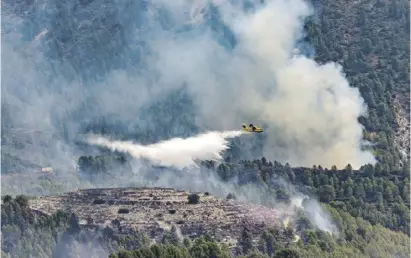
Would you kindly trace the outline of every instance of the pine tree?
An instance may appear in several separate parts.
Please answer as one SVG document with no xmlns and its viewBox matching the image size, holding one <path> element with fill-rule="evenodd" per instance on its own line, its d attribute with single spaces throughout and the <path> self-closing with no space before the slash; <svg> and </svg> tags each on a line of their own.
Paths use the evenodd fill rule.
<svg viewBox="0 0 411 258">
<path fill-rule="evenodd" d="M 250 231 L 247 226 L 244 226 L 243 229 L 241 237 L 239 243 L 242 249 L 241 249 L 243 254 L 247 254 L 253 247 L 252 236 L 250 232 Z"/>
</svg>

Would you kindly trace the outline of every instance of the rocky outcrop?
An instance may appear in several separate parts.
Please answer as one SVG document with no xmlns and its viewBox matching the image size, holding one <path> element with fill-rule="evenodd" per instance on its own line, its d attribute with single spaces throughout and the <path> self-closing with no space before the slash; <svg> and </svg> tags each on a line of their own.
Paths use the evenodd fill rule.
<svg viewBox="0 0 411 258">
<path fill-rule="evenodd" d="M 410 133 L 410 129 L 409 112 L 408 112 L 401 107 L 400 101 L 396 100 L 394 103 L 395 117 L 395 119 L 398 125 L 398 127 L 394 135 L 395 146 L 398 148 L 401 155 L 402 163 L 407 162 L 409 162 L 410 158 L 410 136 L 409 138 Z"/>
</svg>

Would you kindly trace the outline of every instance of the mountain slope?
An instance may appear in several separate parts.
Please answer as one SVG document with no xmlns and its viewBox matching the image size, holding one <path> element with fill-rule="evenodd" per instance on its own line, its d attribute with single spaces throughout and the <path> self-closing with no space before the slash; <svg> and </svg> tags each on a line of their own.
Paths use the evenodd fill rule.
<svg viewBox="0 0 411 258">
<path fill-rule="evenodd" d="M 381 0 L 363 0 L 351 2 L 341 1 L 315 0 L 315 4 L 320 7 L 316 16 L 308 27 L 308 37 L 313 44 L 316 51 L 315 59 L 321 62 L 335 61 L 341 63 L 351 85 L 359 88 L 369 109 L 369 116 L 360 118 L 367 132 L 365 138 L 376 144 L 375 148 L 378 159 L 389 169 L 394 169 L 402 164 L 407 172 L 409 168 L 410 132 L 409 49 L 410 26 L 409 17 L 409 2 L 404 0 L 387 1 Z"/>
<path fill-rule="evenodd" d="M 217 242 L 209 235 L 193 235 L 182 240 L 179 231 L 172 226 L 158 232 L 163 235 L 160 246 L 152 246 L 149 240 L 144 232 L 127 232 L 121 233 L 121 227 L 126 221 L 120 219 L 128 214 L 118 214 L 119 220 L 106 221 L 104 228 L 94 227 L 90 218 L 89 225 L 84 224 L 75 214 L 71 214 L 60 211 L 49 215 L 30 209 L 30 202 L 42 210 L 48 206 L 38 207 L 42 200 L 34 200 L 30 201 L 20 195 L 14 199 L 7 196 L 2 199 L 2 257 L 31 257 L 35 253 L 37 257 L 52 257 L 59 258 L 76 256 L 81 257 L 106 257 L 111 253 L 120 253 L 111 257 L 148 257 L 148 252 L 157 250 L 157 257 L 170 257 L 167 250 L 173 249 L 174 257 L 183 257 L 179 252 L 189 253 L 188 257 L 216 257 L 233 257 L 233 254 L 239 255 L 243 254 L 249 257 L 268 257 L 261 254 L 277 257 L 283 257 L 287 254 L 293 257 L 387 257 L 408 257 L 409 251 L 409 237 L 401 233 L 391 231 L 378 225 L 372 226 L 360 218 L 355 218 L 344 212 L 329 208 L 333 217 L 339 224 L 341 232 L 338 236 L 332 236 L 322 231 L 316 230 L 303 218 L 296 222 L 299 238 L 295 238 L 295 229 L 275 226 L 263 231 L 259 231 L 257 235 L 251 234 L 250 228 L 246 227 L 242 230 L 239 242 L 228 242 L 229 247 L 236 247 L 230 250 L 227 245 Z M 80 211 L 84 215 L 97 218 L 98 211 Z M 88 203 L 89 199 L 77 199 L 70 202 Z M 103 193 L 109 189 L 95 189 L 88 192 Z M 128 223 L 140 221 L 128 215 Z M 56 202 L 60 197 L 48 197 L 50 201 Z M 135 256 L 143 251 L 147 256 Z M 136 248 L 140 248 L 134 252 L 119 250 L 132 250 Z M 121 189 L 111 189 L 111 191 L 124 191 Z M 105 214 L 100 214 L 102 221 Z M 151 189 L 158 193 L 159 189 Z M 147 187 L 144 191 L 151 191 Z M 172 193 L 169 188 L 168 193 Z"/>
</svg>

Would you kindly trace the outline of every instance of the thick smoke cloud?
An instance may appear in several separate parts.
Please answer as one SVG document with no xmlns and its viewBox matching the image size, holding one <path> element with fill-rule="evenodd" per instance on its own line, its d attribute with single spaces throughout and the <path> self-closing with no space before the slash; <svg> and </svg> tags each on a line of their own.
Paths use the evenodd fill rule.
<svg viewBox="0 0 411 258">
<path fill-rule="evenodd" d="M 193 100 L 196 126 L 213 130 L 234 130 L 244 122 L 264 125 L 267 138 L 263 154 L 268 158 L 296 165 L 311 166 L 315 164 L 327 167 L 334 165 L 342 167 L 349 163 L 355 168 L 366 163 L 375 163 L 371 153 L 361 150 L 362 127 L 356 119 L 366 111 L 357 89 L 350 87 L 339 65 L 334 63 L 320 65 L 294 50 L 302 34 L 303 20 L 312 13 L 308 4 L 301 0 L 288 1 L 274 0 L 245 12 L 243 6 L 231 4 L 227 1 L 218 1 L 218 9 L 199 1 L 106 1 L 104 6 L 98 1 L 66 2 L 46 0 L 22 6 L 6 1 L 3 8 L 2 66 L 3 70 L 2 85 L 3 118 L 7 120 L 7 124 L 2 123 L 3 132 L 13 133 L 25 144 L 23 148 L 9 148 L 10 142 L 4 150 L 43 166 L 51 165 L 74 169 L 77 156 L 88 152 L 78 150 L 73 141 L 77 133 L 83 132 L 87 125 L 103 118 L 129 132 L 138 127 L 143 129 L 153 127 L 150 119 L 142 119 L 141 108 L 163 97 L 183 85 Z M 173 133 L 177 137 L 190 131 L 183 125 Z M 159 121 L 170 117 L 156 117 Z"/>
</svg>

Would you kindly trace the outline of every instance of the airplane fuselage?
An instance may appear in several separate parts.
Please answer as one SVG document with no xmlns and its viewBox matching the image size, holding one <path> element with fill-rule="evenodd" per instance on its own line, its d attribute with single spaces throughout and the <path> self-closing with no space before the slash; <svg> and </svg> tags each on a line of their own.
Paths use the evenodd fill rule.
<svg viewBox="0 0 411 258">
<path fill-rule="evenodd" d="M 255 133 L 259 133 L 263 132 L 263 129 L 257 126 L 255 126 L 252 124 L 251 124 L 248 126 L 245 124 L 244 123 L 242 127 L 244 128 L 241 130 L 248 132 Z"/>
</svg>

